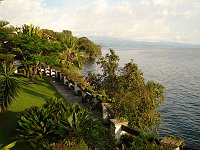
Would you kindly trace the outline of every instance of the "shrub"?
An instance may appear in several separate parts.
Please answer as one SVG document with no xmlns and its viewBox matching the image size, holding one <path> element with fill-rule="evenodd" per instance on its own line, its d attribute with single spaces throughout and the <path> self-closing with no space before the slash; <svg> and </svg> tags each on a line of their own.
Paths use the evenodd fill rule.
<svg viewBox="0 0 200 150">
<path fill-rule="evenodd" d="M 56 123 L 58 123 L 55 116 L 53 114 L 49 113 L 48 109 L 42 108 L 36 106 L 28 109 L 27 109 L 20 114 L 18 121 L 17 131 L 18 131 L 17 139 L 20 141 L 27 142 L 31 143 L 31 144 L 36 146 L 36 145 L 44 147 L 48 147 L 54 140 L 52 136 L 54 135 L 55 127 Z"/>
<path fill-rule="evenodd" d="M 18 132 L 17 139 L 23 142 L 28 142 L 37 147 L 41 147 L 51 149 L 51 148 L 60 147 L 71 146 L 79 144 L 83 139 L 88 147 L 95 148 L 104 149 L 107 143 L 106 138 L 105 130 L 100 121 L 93 118 L 91 114 L 83 109 L 76 103 L 71 106 L 68 103 L 61 99 L 54 99 L 56 98 L 48 100 L 42 107 L 32 107 L 22 112 L 19 116 L 17 130 Z"/>
<path fill-rule="evenodd" d="M 161 150 L 159 149 L 168 150 L 172 150 L 173 148 L 167 145 L 165 145 L 159 142 L 157 138 L 156 140 L 156 134 L 152 133 L 140 133 L 140 135 L 138 136 L 134 136 L 130 134 L 127 134 L 123 135 L 121 139 L 122 143 L 121 149 L 124 150 Z"/>
</svg>

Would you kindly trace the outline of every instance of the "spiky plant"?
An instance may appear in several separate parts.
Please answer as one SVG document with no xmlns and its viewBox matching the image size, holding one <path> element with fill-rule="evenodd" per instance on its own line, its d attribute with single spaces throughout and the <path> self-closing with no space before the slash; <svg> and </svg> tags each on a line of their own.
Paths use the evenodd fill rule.
<svg viewBox="0 0 200 150">
<path fill-rule="evenodd" d="M 15 146 L 16 142 L 17 141 L 13 142 L 3 147 L 2 148 L 0 144 L 0 150 L 9 150 L 13 147 Z"/>
<path fill-rule="evenodd" d="M 14 66 L 9 64 L 1 63 L 0 68 L 0 88 L 1 86 L 0 95 L 0 112 L 5 112 L 7 109 L 9 105 L 14 100 L 15 100 L 18 95 L 20 87 L 23 85 L 23 82 L 19 80 L 14 77 L 14 72 L 15 68 Z"/>
<path fill-rule="evenodd" d="M 47 149 L 62 148 L 78 145 L 82 140 L 86 143 L 88 147 L 92 148 L 105 149 L 106 144 L 107 142 L 105 138 L 105 130 L 103 126 L 99 120 L 93 118 L 91 114 L 85 110 L 84 110 L 76 103 L 70 105 L 62 99 L 58 99 L 54 98 L 49 100 L 41 107 L 32 107 L 27 109 L 20 113 L 18 117 L 17 128 L 18 133 L 16 139 L 20 142 L 27 142 L 31 144 L 35 148 L 33 149 L 38 149 L 42 147 Z"/>
</svg>

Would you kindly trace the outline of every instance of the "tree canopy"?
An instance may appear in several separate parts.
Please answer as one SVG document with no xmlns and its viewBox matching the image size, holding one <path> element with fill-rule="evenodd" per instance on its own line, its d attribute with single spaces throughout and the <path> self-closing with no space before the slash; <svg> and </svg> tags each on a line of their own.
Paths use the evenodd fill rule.
<svg viewBox="0 0 200 150">
<path fill-rule="evenodd" d="M 56 32 L 52 30 L 46 29 L 40 29 L 40 27 L 35 26 L 31 24 L 29 25 L 22 25 L 21 27 L 17 27 L 9 26 L 9 22 L 5 21 L 0 21 L 0 63 L 5 65 L 1 67 L 1 83 L 0 85 L 3 90 L 0 91 L 0 110 L 2 111 L 6 110 L 8 106 L 15 98 L 17 96 L 19 85 L 16 79 L 12 78 L 11 74 L 5 71 L 9 71 L 8 64 L 12 64 L 13 60 L 19 60 L 22 68 L 23 67 L 25 74 L 28 78 L 30 84 L 36 77 L 36 75 L 41 68 L 45 68 L 47 66 L 60 68 L 64 73 L 72 77 L 79 76 L 80 69 L 84 66 L 85 62 L 90 60 L 95 56 L 101 53 L 100 48 L 87 38 L 83 42 L 78 38 L 72 35 L 72 32 L 68 30 L 64 30 L 61 32 Z M 83 43 L 88 47 L 83 50 Z M 3 67 L 8 67 L 4 70 Z"/>
<path fill-rule="evenodd" d="M 120 68 L 118 63 L 120 57 L 115 54 L 114 50 L 110 49 L 110 54 L 108 53 L 105 57 L 101 57 L 98 63 L 102 69 L 103 75 L 97 74 L 99 75 L 90 74 L 89 78 L 89 81 L 96 81 L 94 86 L 96 91 L 100 91 L 100 92 L 104 91 L 105 93 L 111 100 L 112 109 L 116 117 L 126 119 L 128 120 L 130 125 L 136 129 L 143 130 L 150 130 L 160 123 L 160 118 L 159 114 L 157 110 L 164 100 L 164 88 L 162 85 L 152 81 L 145 82 L 143 74 L 136 64 L 132 61 L 128 63 L 122 68 Z"/>
<path fill-rule="evenodd" d="M 26 75 L 31 82 L 35 73 L 38 69 L 47 65 L 51 66 L 56 67 L 64 68 L 68 70 L 68 72 L 73 72 L 73 70 L 78 71 L 84 66 L 85 62 L 95 57 L 101 53 L 100 47 L 96 45 L 91 41 L 85 37 L 81 38 L 76 38 L 78 37 L 73 36 L 72 32 L 68 30 L 64 30 L 61 32 L 56 32 L 52 30 L 48 29 L 40 29 L 40 27 L 35 26 L 31 24 L 29 25 L 22 25 L 21 27 L 17 27 L 9 26 L 9 22 L 4 21 L 0 21 L 0 60 L 9 62 L 13 59 L 21 60 L 22 64 L 26 71 Z"/>
</svg>

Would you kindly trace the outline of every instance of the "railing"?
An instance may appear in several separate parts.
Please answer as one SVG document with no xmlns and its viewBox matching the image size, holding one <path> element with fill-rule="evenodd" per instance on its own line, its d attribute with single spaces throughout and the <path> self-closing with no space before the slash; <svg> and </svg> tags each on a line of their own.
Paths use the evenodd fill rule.
<svg viewBox="0 0 200 150">
<path fill-rule="evenodd" d="M 64 85 L 66 85 L 68 89 L 74 90 L 74 93 L 78 95 L 82 96 L 82 101 L 84 102 L 88 102 L 91 106 L 96 106 L 99 105 L 100 107 L 101 105 L 103 121 L 104 119 L 107 121 L 103 123 L 110 123 L 110 129 L 112 133 L 111 134 L 115 137 L 116 141 L 119 141 L 122 135 L 126 133 L 136 136 L 141 136 L 141 133 L 138 131 L 131 128 L 127 126 L 128 124 L 127 120 L 123 122 L 119 121 L 121 120 L 113 119 L 114 115 L 113 113 L 107 105 L 106 103 L 102 103 L 102 101 L 98 99 L 98 95 L 94 95 L 89 91 L 83 89 L 76 83 L 64 76 L 63 75 L 60 71 L 55 71 L 55 76 L 53 73 L 53 76 L 57 77 L 59 81 L 65 82 L 64 83 Z M 161 143 L 159 139 L 155 138 L 150 138 L 149 137 L 148 142 L 154 142 L 158 145 L 162 144 Z M 197 150 L 199 149 L 195 149 L 185 146 L 180 148 L 182 150 Z M 106 116 L 107 118 L 103 118 Z M 104 113 L 106 114 L 103 114 Z"/>
</svg>

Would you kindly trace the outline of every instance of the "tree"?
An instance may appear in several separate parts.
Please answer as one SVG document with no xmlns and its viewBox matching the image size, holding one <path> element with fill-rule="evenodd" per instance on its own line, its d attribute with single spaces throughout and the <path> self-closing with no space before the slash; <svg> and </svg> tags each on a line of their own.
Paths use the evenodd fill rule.
<svg viewBox="0 0 200 150">
<path fill-rule="evenodd" d="M 15 51 L 13 49 L 14 45 L 13 41 L 16 36 L 16 34 L 14 34 L 14 27 L 10 26 L 8 26 L 9 24 L 9 22 L 5 21 L 0 21 L 0 60 L 3 60 L 8 62 L 12 60 L 15 56 Z"/>
<path fill-rule="evenodd" d="M 0 60 L 9 62 L 14 58 L 20 60 L 22 65 L 24 68 L 26 76 L 29 78 L 29 82 L 32 83 L 32 81 L 35 77 L 38 69 L 47 65 L 51 67 L 58 67 L 62 69 L 64 68 L 65 72 L 72 72 L 72 77 L 74 74 L 79 75 L 80 69 L 82 69 L 85 63 L 99 54 L 101 51 L 100 47 L 99 47 L 92 42 L 86 38 L 82 38 L 78 39 L 79 38 L 73 36 L 71 31 L 67 30 L 63 30 L 63 32 L 54 32 L 53 30 L 45 29 L 41 29 L 32 25 L 24 25 L 21 27 L 13 28 L 15 27 L 7 27 L 8 23 L 4 21 L 0 21 Z"/>
<path fill-rule="evenodd" d="M 29 80 L 31 83 L 33 75 L 36 64 L 36 60 L 37 62 L 35 55 L 40 54 L 42 49 L 43 49 L 43 45 L 45 45 L 46 44 L 42 42 L 39 36 L 39 28 L 32 25 L 28 26 L 29 25 L 23 25 L 21 29 L 21 32 L 19 32 L 17 37 L 15 41 L 15 43 L 16 47 L 20 49 L 20 54 L 16 57 L 23 62 L 22 63 L 22 64 L 25 68 L 26 72 L 26 76 L 29 77 Z"/>
<path fill-rule="evenodd" d="M 7 65 L 9 64 L 2 63 L 0 69 L 0 85 L 1 89 L 0 94 L 0 110 L 1 112 L 5 112 L 7 109 L 9 105 L 18 95 L 20 87 L 23 85 L 23 82 L 22 82 L 14 77 L 13 78 L 13 74 L 15 69 L 12 65 Z"/>
<path fill-rule="evenodd" d="M 40 30 L 40 28 L 38 27 L 34 27 L 33 25 L 27 26 L 29 25 L 23 25 L 21 31 L 22 32 L 19 32 L 17 37 L 15 41 L 16 47 L 18 47 L 21 51 L 20 55 L 17 56 L 18 59 L 22 61 L 22 63 L 25 68 L 26 72 L 26 76 L 29 77 L 29 81 L 32 82 L 32 80 L 36 73 L 38 68 L 43 64 L 57 65 L 55 64 L 59 61 L 57 61 L 57 55 L 56 55 L 61 49 L 62 51 L 62 47 L 60 42 L 55 40 L 50 40 L 48 34 L 45 34 L 44 30 Z M 55 62 L 54 60 L 49 57 L 54 57 Z"/>
<path fill-rule="evenodd" d="M 164 87 L 161 85 L 152 81 L 145 82 L 142 72 L 138 68 L 136 64 L 132 61 L 126 64 L 123 68 L 119 68 L 118 65 L 119 58 L 112 49 L 109 54 L 105 54 L 107 56 L 100 58 L 99 63 L 102 69 L 103 75 L 96 76 L 101 78 L 100 83 L 98 79 L 98 85 L 99 89 L 96 88 L 96 90 L 101 91 L 105 91 L 106 95 L 111 99 L 115 100 L 111 103 L 113 111 L 116 117 L 120 118 L 127 119 L 132 127 L 141 130 L 149 130 L 153 129 L 156 125 L 160 123 L 160 118 L 159 114 L 157 110 L 164 100 Z"/>
<path fill-rule="evenodd" d="M 98 64 L 99 64 L 102 69 L 103 74 L 104 75 L 100 78 L 103 79 L 101 83 L 101 89 L 105 90 L 107 95 L 111 96 L 109 97 L 111 98 L 113 97 L 112 94 L 114 90 L 112 90 L 117 88 L 116 86 L 118 81 L 118 77 L 117 74 L 119 70 L 119 66 L 118 62 L 119 60 L 119 56 L 116 55 L 114 51 L 115 50 L 110 49 L 110 55 L 109 53 L 104 56 L 106 57 L 101 57 L 97 63 Z"/>
<path fill-rule="evenodd" d="M 95 59 L 97 55 L 101 54 L 101 47 L 97 45 L 96 45 L 91 41 L 87 38 L 86 37 L 82 37 L 78 39 L 78 44 L 79 50 L 84 52 L 89 55 L 90 60 L 91 59 Z"/>
<path fill-rule="evenodd" d="M 83 65 L 86 61 L 87 57 L 86 53 L 82 52 L 80 52 L 77 46 L 77 38 L 75 38 L 71 36 L 66 36 L 63 44 L 64 48 L 63 52 L 61 53 L 60 54 L 60 58 L 62 62 L 62 63 L 65 67 L 69 67 L 70 69 L 70 66 L 74 65 L 75 67 L 79 68 L 79 69 L 83 67 Z"/>
</svg>

